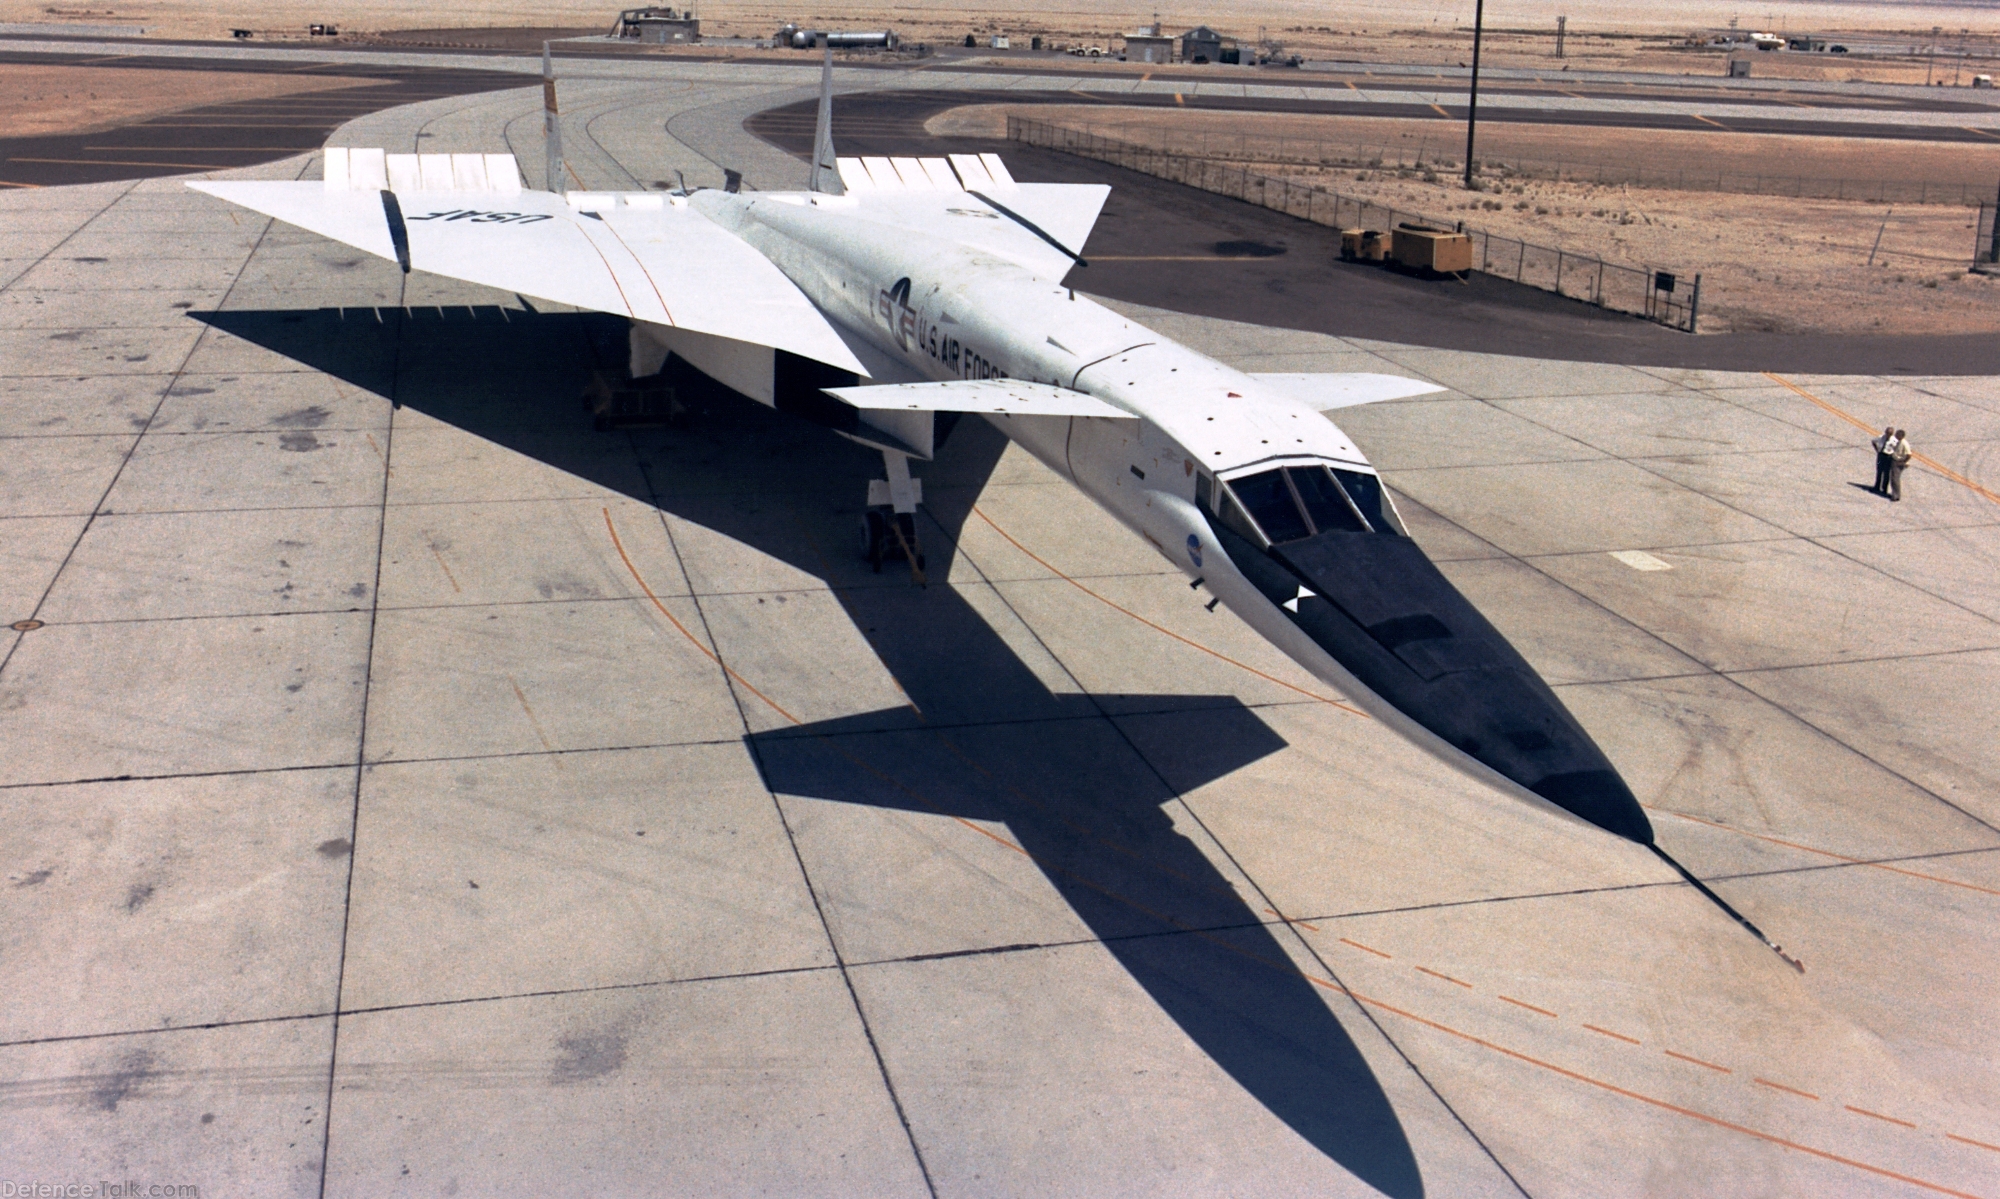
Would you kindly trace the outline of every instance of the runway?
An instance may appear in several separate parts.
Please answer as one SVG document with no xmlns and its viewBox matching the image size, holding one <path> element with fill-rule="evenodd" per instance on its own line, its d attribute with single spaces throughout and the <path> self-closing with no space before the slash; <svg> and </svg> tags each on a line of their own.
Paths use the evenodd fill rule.
<svg viewBox="0 0 2000 1199">
<path fill-rule="evenodd" d="M 1427 550 L 1551 681 L 1647 803 L 1663 844 L 1807 963 L 1798 976 L 1638 848 L 1511 803 L 1411 748 L 1291 665 L 1042 467 L 968 421 L 924 473 L 931 586 L 868 570 L 853 548 L 870 455 L 727 395 L 700 395 L 687 428 L 592 433 L 575 400 L 590 371 L 623 358 L 619 323 L 398 269 L 223 206 L 164 177 L 0 194 L 0 816 L 12 832 L 0 910 L 12 1001 L 0 1014 L 0 1156 L 14 1180 L 199 1185 L 205 1194 L 557 1193 L 1587 1195 L 2000 1195 L 2000 1101 L 1990 997 L 2000 983 L 2000 762 L 1983 698 L 2000 684 L 1995 378 L 1735 370 L 1515 357 L 1116 304 L 1159 331 L 1248 370 L 1380 370 L 1435 380 L 1446 393 L 1342 413 Z M 693 72 L 579 81 L 565 93 L 571 165 L 591 188 L 718 182 L 725 162 L 765 189 L 796 181 L 798 161 L 743 129 L 745 118 L 801 99 L 796 80 Z M 538 181 L 539 89 L 520 87 L 365 114 L 335 133 L 337 144 L 514 151 Z M 1927 458 L 1894 506 L 1866 492 L 1865 427 L 1903 423 Z M 312 179 L 310 153 L 236 173 Z"/>
</svg>

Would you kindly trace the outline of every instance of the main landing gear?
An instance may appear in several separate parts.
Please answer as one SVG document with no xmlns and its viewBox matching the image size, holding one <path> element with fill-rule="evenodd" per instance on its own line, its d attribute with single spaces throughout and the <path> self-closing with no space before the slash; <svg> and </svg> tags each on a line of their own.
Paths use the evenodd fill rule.
<svg viewBox="0 0 2000 1199">
<path fill-rule="evenodd" d="M 883 454 L 887 479 L 870 480 L 868 490 L 868 510 L 863 513 L 862 544 L 863 555 L 878 574 L 884 561 L 898 559 L 909 562 L 914 582 L 925 584 L 925 560 L 919 543 L 915 515 L 922 498 L 921 481 L 910 476 L 907 455 L 884 449 Z"/>
</svg>

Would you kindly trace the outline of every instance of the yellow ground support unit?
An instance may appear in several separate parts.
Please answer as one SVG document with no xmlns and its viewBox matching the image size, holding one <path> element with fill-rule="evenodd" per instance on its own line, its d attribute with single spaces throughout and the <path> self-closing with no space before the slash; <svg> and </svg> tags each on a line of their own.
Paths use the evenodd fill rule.
<svg viewBox="0 0 2000 1199">
<path fill-rule="evenodd" d="M 1470 271 L 1473 265 L 1471 237 L 1465 233 L 1406 223 L 1393 230 L 1389 255 L 1398 265 L 1411 270 L 1456 274 Z"/>
<path fill-rule="evenodd" d="M 1389 238 L 1383 231 L 1354 228 L 1342 230 L 1341 258 L 1347 261 L 1383 261 L 1387 255 Z"/>
</svg>

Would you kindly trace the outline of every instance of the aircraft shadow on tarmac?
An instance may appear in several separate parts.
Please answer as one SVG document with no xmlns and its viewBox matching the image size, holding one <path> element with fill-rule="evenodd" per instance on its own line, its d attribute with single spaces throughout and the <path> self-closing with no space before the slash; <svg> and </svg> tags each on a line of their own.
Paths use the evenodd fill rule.
<svg viewBox="0 0 2000 1199">
<path fill-rule="evenodd" d="M 680 380 L 695 412 L 686 428 L 593 433 L 576 402 L 591 369 L 624 358 L 622 319 L 460 306 L 449 308 L 193 312 L 198 320 L 393 400 L 402 406 L 640 500 L 824 579 L 913 704 L 750 735 L 746 741 L 768 784 L 777 793 L 1002 824 L 1079 917 L 1179 1028 L 1272 1113 L 1352 1174 L 1389 1196 L 1421 1196 L 1425 1190 L 1406 1134 L 1381 1086 L 1329 1003 L 1345 1003 L 1304 978 L 1278 937 L 1196 842 L 1173 825 L 1162 804 L 1284 747 L 1283 740 L 1233 696 L 1055 694 L 953 586 L 914 587 L 901 563 L 874 574 L 857 551 L 864 481 L 882 471 L 879 455 L 696 378 Z M 1006 442 L 983 421 L 964 420 L 925 470 L 925 550 L 931 579 L 948 578 L 959 532 Z M 1180 747 L 1167 780 L 1126 739 L 1135 721 Z"/>
</svg>

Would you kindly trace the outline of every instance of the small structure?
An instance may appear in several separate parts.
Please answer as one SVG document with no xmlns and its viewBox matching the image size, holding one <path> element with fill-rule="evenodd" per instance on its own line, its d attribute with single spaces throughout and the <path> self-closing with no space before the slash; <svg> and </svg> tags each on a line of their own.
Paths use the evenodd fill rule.
<svg viewBox="0 0 2000 1199">
<path fill-rule="evenodd" d="M 1233 38 L 1226 38 L 1206 25 L 1187 31 L 1181 38 L 1180 57 L 1182 62 L 1196 64 L 1236 62 L 1240 57 L 1237 45 Z"/>
<path fill-rule="evenodd" d="M 892 30 L 868 31 L 828 31 L 803 29 L 793 22 L 780 27 L 774 37 L 774 46 L 778 48 L 813 49 L 825 46 L 834 49 L 875 49 L 896 50 L 901 44 L 901 36 Z M 972 37 L 968 35 L 966 46 L 973 45 Z"/>
<path fill-rule="evenodd" d="M 1746 57 L 1732 57 L 1727 64 L 1727 73 L 1729 78 L 1747 78 L 1751 76 L 1752 70 L 1752 64 L 1750 59 Z"/>
<path fill-rule="evenodd" d="M 1431 274 L 1465 274 L 1473 268 L 1472 238 L 1464 232 L 1405 222 L 1398 224 L 1392 233 L 1389 256 L 1396 264 L 1409 271 Z"/>
<path fill-rule="evenodd" d="M 699 41 L 699 23 L 692 11 L 682 12 L 669 7 L 647 7 L 622 11 L 611 30 L 611 36 L 636 39 L 646 44 L 685 44 Z"/>
<path fill-rule="evenodd" d="M 1157 12 L 1151 25 L 1123 35 L 1125 61 L 1161 64 L 1168 64 L 1174 62 L 1175 38 L 1164 35 Z"/>
</svg>

